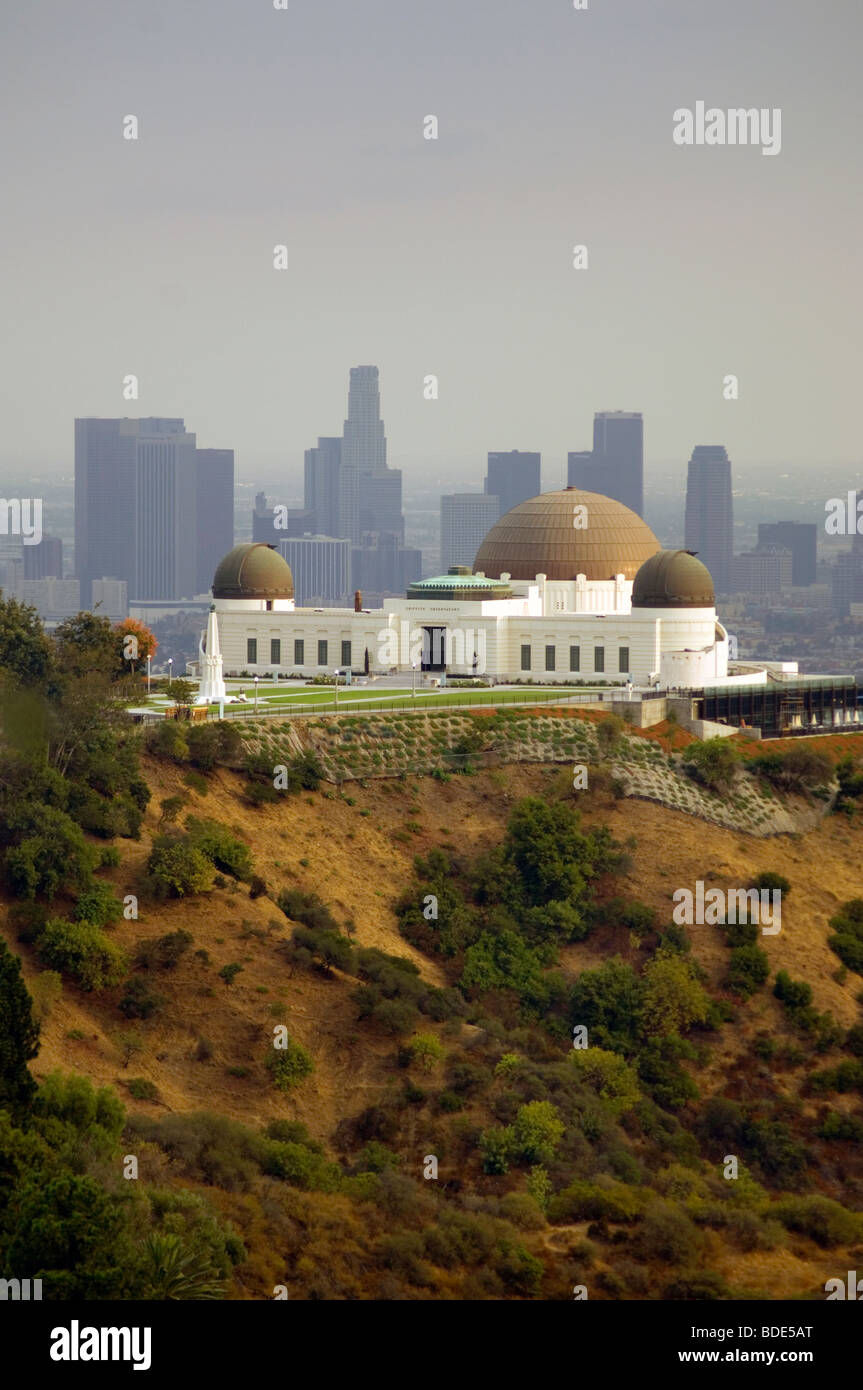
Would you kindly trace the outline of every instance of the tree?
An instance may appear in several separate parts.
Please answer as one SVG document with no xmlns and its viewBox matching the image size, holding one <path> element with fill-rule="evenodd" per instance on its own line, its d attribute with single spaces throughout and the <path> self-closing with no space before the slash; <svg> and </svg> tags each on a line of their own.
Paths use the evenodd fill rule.
<svg viewBox="0 0 863 1390">
<path fill-rule="evenodd" d="M 54 640 L 58 666 L 61 675 L 79 677 L 95 674 L 110 678 L 114 676 L 117 665 L 117 639 L 109 618 L 83 611 L 64 620 L 54 631 Z"/>
<path fill-rule="evenodd" d="M 20 836 L 18 844 L 6 851 L 5 876 L 9 888 L 17 897 L 53 899 L 60 892 L 81 889 L 89 885 L 91 873 L 97 862 L 97 853 L 86 841 L 80 828 L 66 813 L 52 806 L 37 803 L 20 809 L 8 819 L 7 828 Z"/>
<path fill-rule="evenodd" d="M 45 682 L 52 669 L 52 645 L 44 632 L 41 620 L 36 609 L 13 598 L 3 598 L 0 592 L 0 670 L 8 672 L 21 683 L 30 685 Z"/>
<path fill-rule="evenodd" d="M 416 1035 L 408 1044 L 412 1059 L 418 1063 L 422 1069 L 431 1073 L 445 1055 L 445 1050 L 435 1035 L 427 1033 L 422 1033 Z"/>
<path fill-rule="evenodd" d="M 99 990 L 119 984 L 129 966 L 124 951 L 99 928 L 87 922 L 68 922 L 61 919 L 48 920 L 38 939 L 37 947 L 40 958 L 48 967 L 72 975 L 86 991 Z"/>
<path fill-rule="evenodd" d="M 596 731 L 597 742 L 600 750 L 606 756 L 618 747 L 624 735 L 625 724 L 623 719 L 615 714 L 610 714 L 601 720 L 597 726 Z"/>
<path fill-rule="evenodd" d="M 5 942 L 0 937 L 0 1109 L 9 1108 L 14 1118 L 23 1116 L 37 1089 L 26 1064 L 37 1056 L 39 1049 L 39 1026 L 33 1017 L 32 1002 L 22 979 L 20 958 L 10 952 Z"/>
<path fill-rule="evenodd" d="M 644 986 L 631 967 L 619 957 L 614 957 L 595 969 L 582 971 L 573 989 L 570 1004 L 570 1022 L 575 1026 L 587 1026 L 590 1046 L 597 1045 L 630 1055 L 636 1048 L 643 1002 Z"/>
<path fill-rule="evenodd" d="M 167 695 L 178 707 L 185 708 L 191 706 L 195 693 L 195 687 L 190 681 L 180 678 L 168 682 L 166 688 Z"/>
<path fill-rule="evenodd" d="M 644 970 L 645 985 L 643 1015 L 646 1031 L 654 1036 L 681 1032 L 696 1023 L 704 1022 L 708 1015 L 710 1000 L 696 977 L 691 962 L 684 956 L 674 953 L 656 955 Z"/>
<path fill-rule="evenodd" d="M 548 1101 L 535 1101 L 519 1107 L 512 1129 L 513 1151 L 524 1161 L 533 1164 L 548 1162 L 552 1159 L 565 1131 L 565 1127 L 554 1105 Z"/>
<path fill-rule="evenodd" d="M 116 660 L 116 674 L 122 675 L 134 672 L 145 672 L 147 668 L 147 658 L 155 655 L 158 643 L 152 631 L 138 619 L 128 617 L 114 625 Z"/>
<path fill-rule="evenodd" d="M 572 1049 L 569 1054 L 570 1064 L 574 1066 L 581 1079 L 598 1095 L 605 1107 L 615 1118 L 634 1107 L 641 1098 L 637 1073 L 620 1054 L 595 1047 L 583 1049 Z"/>
<path fill-rule="evenodd" d="M 188 896 L 207 891 L 212 887 L 213 869 L 211 863 L 200 849 L 182 840 L 159 836 L 154 842 L 147 866 L 151 884 L 157 895 L 179 897 Z"/>
<path fill-rule="evenodd" d="M 369 651 L 366 646 L 364 653 L 364 673 L 367 677 L 370 671 L 370 660 Z"/>
<path fill-rule="evenodd" d="M 718 737 L 691 745 L 683 752 L 683 762 L 690 774 L 709 789 L 719 794 L 726 794 L 734 782 L 739 764 L 738 756 L 725 737 Z"/>
</svg>

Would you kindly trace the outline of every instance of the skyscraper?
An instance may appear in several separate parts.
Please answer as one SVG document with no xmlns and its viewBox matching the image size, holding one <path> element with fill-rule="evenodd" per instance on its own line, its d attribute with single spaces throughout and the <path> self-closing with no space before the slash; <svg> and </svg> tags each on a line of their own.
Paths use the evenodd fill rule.
<svg viewBox="0 0 863 1390">
<path fill-rule="evenodd" d="M 342 437 L 319 437 L 317 446 L 305 451 L 304 462 L 304 510 L 313 516 L 312 530 L 315 534 L 335 537 L 340 534 L 339 498 L 340 476 L 342 453 Z"/>
<path fill-rule="evenodd" d="M 198 514 L 203 513 L 202 527 L 215 517 L 220 551 L 226 537 L 233 541 L 233 485 L 229 504 L 227 478 L 233 463 L 231 450 L 204 451 L 198 464 L 195 435 L 186 431 L 183 419 L 148 417 L 137 419 L 78 419 L 75 423 L 75 553 L 82 605 L 91 607 L 93 580 L 105 578 L 125 580 L 131 601 L 190 598 L 199 590 Z M 212 509 L 207 495 L 212 483 Z M 228 538 L 228 509 L 231 517 Z"/>
<path fill-rule="evenodd" d="M 792 554 L 792 585 L 797 586 L 807 586 L 816 583 L 817 545 L 817 523 L 804 523 L 792 521 L 769 522 L 758 525 L 758 547 L 769 545 L 788 548 Z"/>
<path fill-rule="evenodd" d="M 694 551 L 710 571 L 717 592 L 729 593 L 731 560 L 733 547 L 733 514 L 731 464 L 724 446 L 696 446 L 688 465 L 685 519 L 685 545 L 688 550 Z"/>
<path fill-rule="evenodd" d="M 196 450 L 196 505 L 197 541 L 196 593 L 205 593 L 209 591 L 218 562 L 234 547 L 234 480 L 235 474 L 234 451 L 226 449 L 200 449 Z"/>
<path fill-rule="evenodd" d="M 500 516 L 500 498 L 495 494 L 464 493 L 441 496 L 440 571 L 445 574 L 451 565 L 466 565 L 472 567 L 475 555 L 488 532 Z"/>
<path fill-rule="evenodd" d="M 489 452 L 487 458 L 487 473 L 484 483 L 484 494 L 497 496 L 500 501 L 499 515 L 503 515 L 521 502 L 540 495 L 541 487 L 541 456 L 539 452 L 513 450 L 508 452 Z M 473 563 L 471 558 L 465 563 Z"/>
<path fill-rule="evenodd" d="M 345 421 L 341 446 L 338 537 L 348 537 L 354 544 L 358 543 L 364 530 L 376 530 L 374 525 L 362 525 L 363 487 L 368 478 L 387 474 L 385 434 L 380 412 L 379 373 L 376 366 L 359 366 L 350 369 L 348 405 L 348 417 Z M 400 487 L 401 477 L 399 472 L 398 481 Z M 368 503 L 365 508 L 368 517 Z"/>
<path fill-rule="evenodd" d="M 643 418 L 641 412 L 606 411 L 595 413 L 593 451 L 568 453 L 568 485 L 610 497 L 624 504 L 639 515 L 643 515 Z"/>
</svg>

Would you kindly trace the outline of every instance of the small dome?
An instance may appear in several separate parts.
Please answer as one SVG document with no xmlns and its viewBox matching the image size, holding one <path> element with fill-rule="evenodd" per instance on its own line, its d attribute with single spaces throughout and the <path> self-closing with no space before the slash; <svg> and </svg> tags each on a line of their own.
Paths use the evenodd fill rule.
<svg viewBox="0 0 863 1390">
<path fill-rule="evenodd" d="M 643 563 L 633 581 L 632 608 L 715 608 L 714 586 L 709 570 L 692 552 L 684 550 L 661 550 Z"/>
<path fill-rule="evenodd" d="M 264 543 L 247 543 L 235 546 L 219 563 L 213 581 L 212 590 L 214 599 L 292 599 L 294 595 L 294 582 L 290 567 L 276 549 Z"/>
<path fill-rule="evenodd" d="M 530 580 L 543 573 L 550 580 L 572 580 L 582 573 L 589 580 L 604 580 L 621 573 L 631 581 L 642 562 L 659 550 L 659 542 L 644 520 L 629 508 L 610 497 L 573 488 L 545 493 L 516 505 L 493 525 L 481 544 L 474 561 L 474 570 L 497 577 L 505 573 L 515 580 Z M 587 509 L 578 519 L 586 521 L 586 526 L 574 526 L 576 505 Z"/>
</svg>

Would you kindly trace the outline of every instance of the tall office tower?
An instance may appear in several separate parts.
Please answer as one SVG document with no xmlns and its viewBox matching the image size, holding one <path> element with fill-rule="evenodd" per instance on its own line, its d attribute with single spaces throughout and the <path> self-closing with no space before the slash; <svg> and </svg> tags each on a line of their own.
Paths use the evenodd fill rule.
<svg viewBox="0 0 863 1390">
<path fill-rule="evenodd" d="M 758 546 L 771 545 L 789 549 L 792 554 L 792 585 L 802 587 L 816 583 L 817 549 L 817 524 L 788 521 L 758 524 Z"/>
<path fill-rule="evenodd" d="M 422 552 L 418 549 L 402 546 L 394 534 L 385 532 L 365 533 L 360 546 L 352 548 L 351 567 L 353 585 L 362 591 L 366 606 L 377 606 L 385 597 L 403 597 L 409 584 L 420 577 L 422 568 Z"/>
<path fill-rule="evenodd" d="M 60 538 L 44 534 L 39 544 L 22 546 L 23 554 L 23 579 L 34 580 L 46 578 L 62 578 L 63 570 L 62 560 L 63 544 Z"/>
<path fill-rule="evenodd" d="M 717 593 L 729 593 L 733 538 L 733 514 L 731 464 L 724 446 L 696 446 L 688 465 L 685 519 L 685 545 L 688 550 L 694 551 L 710 571 Z"/>
<path fill-rule="evenodd" d="M 384 425 L 380 415 L 379 372 L 376 366 L 359 366 L 350 369 L 348 405 L 348 417 L 345 421 L 342 440 L 339 497 L 338 537 L 347 537 L 356 545 L 363 531 L 378 528 L 361 525 L 361 497 L 363 482 L 368 477 L 387 473 Z"/>
<path fill-rule="evenodd" d="M 317 534 L 335 537 L 339 535 L 339 484 L 342 454 L 342 437 L 319 437 L 317 446 L 305 451 L 304 461 L 304 511 L 311 514 L 314 520 L 308 529 Z"/>
<path fill-rule="evenodd" d="M 497 494 L 447 494 L 441 497 L 440 562 L 440 572 L 445 574 L 451 565 L 466 565 L 472 567 L 475 556 L 485 536 L 500 516 L 500 500 Z"/>
<path fill-rule="evenodd" d="M 196 504 L 197 538 L 196 593 L 208 593 L 219 561 L 234 547 L 234 487 L 235 467 L 233 450 L 223 449 L 197 448 L 196 453 L 196 477 L 197 495 Z"/>
<path fill-rule="evenodd" d="M 304 536 L 280 539 L 278 549 L 290 567 L 294 580 L 296 607 L 335 606 L 348 606 L 352 592 L 351 573 L 351 545 L 349 540 L 322 536 Z"/>
<path fill-rule="evenodd" d="M 78 419 L 75 423 L 75 545 L 77 576 L 80 581 L 82 606 L 92 606 L 92 580 L 106 577 L 126 580 L 131 600 L 191 598 L 196 591 L 197 563 L 197 476 L 195 435 L 187 432 L 182 419 L 149 417 L 138 419 Z"/>
<path fill-rule="evenodd" d="M 487 459 L 487 473 L 484 483 L 484 494 L 495 495 L 500 499 L 500 517 L 519 503 L 539 495 L 541 488 L 541 456 L 539 452 L 512 451 L 506 452 L 489 452 Z"/>
<path fill-rule="evenodd" d="M 267 495 L 262 491 L 255 495 L 255 503 L 252 515 L 252 541 L 275 545 L 278 538 L 275 533 L 274 522 L 274 510 L 269 504 Z"/>
<path fill-rule="evenodd" d="M 643 512 L 643 418 L 641 412 L 609 411 L 594 413 L 594 445 L 592 451 L 568 453 L 568 485 L 610 497 L 624 504 L 641 516 Z"/>
</svg>

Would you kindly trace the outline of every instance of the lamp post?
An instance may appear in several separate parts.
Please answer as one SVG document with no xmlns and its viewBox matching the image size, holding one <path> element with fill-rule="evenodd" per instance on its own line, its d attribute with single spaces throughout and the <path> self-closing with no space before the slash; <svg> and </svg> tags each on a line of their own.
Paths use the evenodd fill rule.
<svg viewBox="0 0 863 1390">
<path fill-rule="evenodd" d="M 258 688 L 259 676 L 255 674 L 254 678 L 255 698 L 254 708 L 256 714 L 258 703 Z"/>
<path fill-rule="evenodd" d="M 338 685 L 340 670 L 336 669 L 334 672 L 335 680 L 335 710 L 338 711 Z"/>
<path fill-rule="evenodd" d="M 149 702 L 151 687 L 151 668 L 152 654 L 147 654 L 147 697 Z"/>
<path fill-rule="evenodd" d="M 411 667 L 412 671 L 412 697 L 415 697 L 416 691 L 416 663 L 414 662 Z"/>
<path fill-rule="evenodd" d="M 172 676 L 173 658 L 168 659 L 168 681 L 170 686 L 172 680 Z"/>
</svg>

